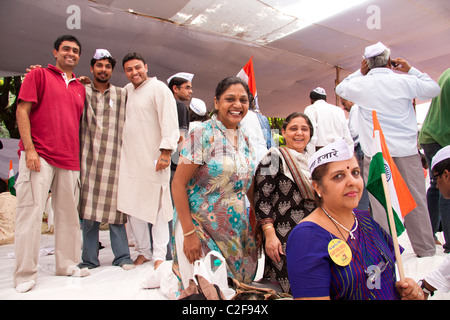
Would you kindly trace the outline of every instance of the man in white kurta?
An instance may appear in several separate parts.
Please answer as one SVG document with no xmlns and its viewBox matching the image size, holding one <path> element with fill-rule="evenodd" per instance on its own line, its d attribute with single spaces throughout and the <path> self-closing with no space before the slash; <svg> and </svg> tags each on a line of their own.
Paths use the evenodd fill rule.
<svg viewBox="0 0 450 320">
<path fill-rule="evenodd" d="M 306 107 L 304 113 L 312 122 L 314 129 L 314 134 L 311 139 L 309 144 L 312 146 L 307 149 L 309 153 L 313 153 L 319 149 L 337 140 L 344 139 L 352 151 L 354 148 L 354 143 L 349 130 L 348 127 L 344 111 L 340 108 L 326 102 L 326 93 L 324 89 L 319 87 L 310 92 L 311 105 Z"/>
<path fill-rule="evenodd" d="M 418 131 L 413 99 L 417 97 L 421 100 L 431 99 L 439 94 L 440 86 L 426 74 L 411 66 L 406 60 L 399 58 L 391 60 L 390 55 L 390 50 L 380 42 L 366 48 L 361 68 L 344 79 L 336 88 L 336 93 L 341 97 L 358 104 L 359 126 L 359 135 L 361 147 L 364 154 L 364 178 L 367 182 L 371 158 L 373 154 L 372 148 L 373 126 L 372 110 L 376 111 L 386 142 L 387 148 L 415 201 L 418 206 L 405 216 L 404 223 L 414 252 L 420 257 L 434 256 L 436 250 L 431 224 L 428 212 L 423 170 L 417 144 Z M 385 230 L 389 230 L 385 209 L 375 198 L 369 194 L 372 216 Z M 391 62 L 395 65 L 392 71 Z"/>
<path fill-rule="evenodd" d="M 165 260 L 167 244 L 169 240 L 168 222 L 172 220 L 173 214 L 170 193 L 170 154 L 176 149 L 179 136 L 178 120 L 175 99 L 166 85 L 155 78 L 147 78 L 147 66 L 141 57 L 136 54 L 129 54 L 124 59 L 124 67 L 127 78 L 132 82 L 125 87 L 128 96 L 126 118 L 123 134 L 123 143 L 120 162 L 118 196 L 118 209 L 130 216 L 130 225 L 137 244 L 139 255 L 135 263 L 140 264 L 151 259 L 150 246 L 150 239 L 148 223 L 152 224 L 153 258 L 155 265 Z"/>
</svg>

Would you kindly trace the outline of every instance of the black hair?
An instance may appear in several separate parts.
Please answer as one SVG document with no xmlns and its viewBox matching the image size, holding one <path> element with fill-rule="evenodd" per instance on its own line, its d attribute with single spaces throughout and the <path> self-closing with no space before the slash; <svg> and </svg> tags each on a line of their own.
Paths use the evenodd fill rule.
<svg viewBox="0 0 450 320">
<path fill-rule="evenodd" d="M 116 60 L 112 57 L 104 57 L 106 58 L 98 59 L 92 58 L 91 61 L 91 66 L 93 67 L 97 61 L 102 60 L 109 60 L 109 61 L 111 65 L 113 70 L 114 70 L 116 64 Z"/>
<path fill-rule="evenodd" d="M 122 66 L 124 66 L 126 62 L 133 60 L 138 60 L 142 61 L 144 65 L 146 64 L 145 60 L 142 55 L 139 54 L 135 52 L 131 52 L 133 53 L 129 53 L 124 57 L 122 62 Z"/>
<path fill-rule="evenodd" d="M 250 100 L 253 96 L 251 93 L 247 83 L 241 78 L 234 76 L 230 77 L 225 78 L 217 85 L 215 93 L 215 97 L 218 101 L 222 95 L 230 86 L 238 84 L 241 84 L 244 88 L 247 94 L 249 99 L 250 104 Z M 218 110 L 214 108 L 213 110 L 213 114 L 217 114 Z"/>
<path fill-rule="evenodd" d="M 80 42 L 75 36 L 71 35 L 62 35 L 55 40 L 54 45 L 54 49 L 59 52 L 59 48 L 62 42 L 67 41 L 74 42 L 78 45 L 79 49 L 79 53 L 81 56 L 81 51 L 82 47 Z"/>
<path fill-rule="evenodd" d="M 450 158 L 448 158 L 438 163 L 434 166 L 432 171 L 437 174 L 442 174 L 446 170 L 450 171 Z"/>
<path fill-rule="evenodd" d="M 310 95 L 310 99 L 315 101 L 320 100 L 325 100 L 326 102 L 326 95 L 323 95 L 313 91 L 311 91 Z"/>
<path fill-rule="evenodd" d="M 185 83 L 189 81 L 188 80 L 184 78 L 178 77 L 174 77 L 169 81 L 168 86 L 172 93 L 174 93 L 173 88 L 173 86 L 175 86 L 179 87 Z"/>
<path fill-rule="evenodd" d="M 190 122 L 196 121 L 200 121 L 203 122 L 210 119 L 209 113 L 207 111 L 205 115 L 201 116 L 196 113 L 191 109 L 189 107 L 189 116 Z"/>
<path fill-rule="evenodd" d="M 215 96 L 218 100 L 226 90 L 232 85 L 239 84 L 243 85 L 244 88 L 250 100 L 251 93 L 247 83 L 241 78 L 237 77 L 233 76 L 235 77 L 229 77 L 225 78 L 220 82 L 219 83 L 216 88 L 215 95 Z"/>
<path fill-rule="evenodd" d="M 311 121 L 308 116 L 303 113 L 299 112 L 294 112 L 287 116 L 282 125 L 283 130 L 286 130 L 287 127 L 290 122 L 295 118 L 300 117 L 304 118 L 310 130 L 310 138 L 312 138 L 314 133 L 314 129 Z"/>
<path fill-rule="evenodd" d="M 249 99 L 249 109 L 254 110 L 256 106 L 256 100 L 251 92 L 250 93 L 248 97 Z"/>
</svg>

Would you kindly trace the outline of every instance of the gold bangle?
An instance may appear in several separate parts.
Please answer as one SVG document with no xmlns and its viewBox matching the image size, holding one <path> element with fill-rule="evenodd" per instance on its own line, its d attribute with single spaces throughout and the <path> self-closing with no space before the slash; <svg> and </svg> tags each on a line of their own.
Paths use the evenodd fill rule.
<svg viewBox="0 0 450 320">
<path fill-rule="evenodd" d="M 266 229 L 274 228 L 273 225 L 271 225 L 267 226 L 267 227 L 262 230 L 264 231 L 268 230 Z"/>
<path fill-rule="evenodd" d="M 195 229 L 192 230 L 188 232 L 183 234 L 184 238 L 185 237 L 189 236 L 195 233 Z"/>
</svg>

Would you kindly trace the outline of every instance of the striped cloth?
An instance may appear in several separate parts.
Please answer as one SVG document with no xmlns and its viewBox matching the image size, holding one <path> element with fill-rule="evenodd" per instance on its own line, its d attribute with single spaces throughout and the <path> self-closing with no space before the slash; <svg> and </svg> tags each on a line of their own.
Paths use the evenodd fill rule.
<svg viewBox="0 0 450 320">
<path fill-rule="evenodd" d="M 117 196 L 118 174 L 121 147 L 122 143 L 122 133 L 125 120 L 125 108 L 127 95 L 125 90 L 111 85 L 109 89 L 102 93 L 95 89 L 93 84 L 86 86 L 86 97 L 85 108 L 83 112 L 80 132 L 81 164 L 80 180 L 81 184 L 80 207 L 80 216 L 84 219 L 113 224 L 125 224 L 126 216 L 117 210 Z"/>
<path fill-rule="evenodd" d="M 331 289 L 331 299 L 360 300 L 395 300 L 399 299 L 395 286 L 395 258 L 391 237 L 371 219 L 368 212 L 360 211 L 354 213 L 357 217 L 359 225 L 355 233 L 355 240 L 349 238 L 347 242 L 352 251 L 352 262 L 346 267 L 340 267 L 335 264 L 331 265 L 332 282 Z M 368 284 L 368 276 L 366 272 L 372 267 L 378 265 L 382 266 L 387 263 L 386 269 L 381 273 L 381 278 L 372 285 Z"/>
</svg>

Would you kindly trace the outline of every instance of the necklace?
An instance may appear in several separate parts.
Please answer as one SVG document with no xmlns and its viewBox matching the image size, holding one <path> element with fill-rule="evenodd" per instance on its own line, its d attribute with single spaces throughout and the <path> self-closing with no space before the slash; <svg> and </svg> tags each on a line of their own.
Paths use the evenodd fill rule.
<svg viewBox="0 0 450 320">
<path fill-rule="evenodd" d="M 354 214 L 353 212 L 353 214 L 355 221 L 355 228 L 354 226 L 353 230 L 349 230 L 346 228 L 336 220 L 330 215 L 328 214 L 326 210 L 322 207 L 323 212 L 336 224 L 336 223 L 343 229 L 348 232 L 351 238 L 351 239 L 355 239 L 353 232 L 355 232 L 358 226 L 358 220 Z M 339 232 L 339 229 L 338 230 Z"/>
</svg>

